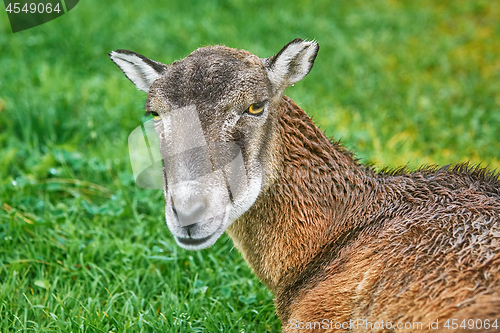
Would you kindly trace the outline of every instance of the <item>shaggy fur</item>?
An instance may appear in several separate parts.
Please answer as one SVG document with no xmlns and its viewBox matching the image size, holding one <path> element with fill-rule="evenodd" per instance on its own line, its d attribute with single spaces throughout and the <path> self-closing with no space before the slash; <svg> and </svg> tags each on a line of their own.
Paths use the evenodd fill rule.
<svg viewBox="0 0 500 333">
<path fill-rule="evenodd" d="M 282 140 L 278 145 L 280 169 L 274 183 L 261 193 L 253 207 L 228 228 L 227 232 L 257 275 L 274 293 L 277 312 L 283 323 L 283 332 L 292 332 L 293 322 L 320 322 L 325 319 L 339 323 L 363 319 L 369 322 L 423 322 L 420 332 L 435 331 L 429 329 L 429 322 L 439 321 L 439 331 L 444 330 L 445 319 L 456 318 L 460 324 L 463 319 L 500 319 L 500 183 L 498 175 L 483 169 L 462 164 L 454 167 L 424 168 L 412 173 L 404 169 L 378 173 L 360 164 L 340 144 L 330 142 L 303 111 L 289 97 L 282 97 L 278 129 Z M 367 332 L 387 332 L 395 330 L 370 329 L 363 326 L 338 331 Z M 317 327 L 310 332 L 337 331 Z M 410 332 L 418 330 L 398 330 L 398 332 Z"/>
</svg>

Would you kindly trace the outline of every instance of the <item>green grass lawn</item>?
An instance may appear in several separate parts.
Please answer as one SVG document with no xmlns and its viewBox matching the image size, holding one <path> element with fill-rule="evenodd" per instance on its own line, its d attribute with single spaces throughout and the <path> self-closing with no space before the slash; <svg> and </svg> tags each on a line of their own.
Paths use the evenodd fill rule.
<svg viewBox="0 0 500 333">
<path fill-rule="evenodd" d="M 12 35 L 5 11 L 0 12 L 0 331 L 32 332 L 276 332 L 280 330 L 270 292 L 253 275 L 226 235 L 211 248 L 198 252 L 188 252 L 176 246 L 164 221 L 162 190 L 144 190 L 135 186 L 128 157 L 127 137 L 141 123 L 146 95 L 135 88 L 108 58 L 107 52 L 124 47 L 166 64 L 184 57 L 199 46 L 219 44 L 246 49 L 264 58 L 273 54 L 295 37 L 318 40 L 321 48 L 311 74 L 286 93 L 308 112 L 327 135 L 343 141 L 364 162 L 372 164 L 378 169 L 408 165 L 413 169 L 422 164 L 452 164 L 468 160 L 499 169 L 500 163 L 500 1 L 451 1 L 328 1 L 200 1 L 108 2 L 84 0 L 68 14 L 41 26 Z"/>
</svg>

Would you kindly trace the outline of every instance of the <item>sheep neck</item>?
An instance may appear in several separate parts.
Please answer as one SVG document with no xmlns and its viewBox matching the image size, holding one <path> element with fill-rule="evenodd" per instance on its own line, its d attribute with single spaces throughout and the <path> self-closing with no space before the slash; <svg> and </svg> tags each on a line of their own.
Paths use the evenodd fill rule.
<svg viewBox="0 0 500 333">
<path fill-rule="evenodd" d="M 304 279 L 305 268 L 314 264 L 324 253 L 338 250 L 349 239 L 356 236 L 356 230 L 361 230 L 367 222 L 359 220 L 349 223 L 344 222 L 351 216 L 355 216 L 368 207 L 376 187 L 376 178 L 371 170 L 357 163 L 350 152 L 337 143 L 332 143 L 313 123 L 303 110 L 287 97 L 283 97 L 278 111 L 281 113 L 277 126 L 280 167 L 272 184 L 262 191 L 252 208 L 230 226 L 227 231 L 237 247 L 256 274 L 277 296 L 299 280 Z"/>
</svg>

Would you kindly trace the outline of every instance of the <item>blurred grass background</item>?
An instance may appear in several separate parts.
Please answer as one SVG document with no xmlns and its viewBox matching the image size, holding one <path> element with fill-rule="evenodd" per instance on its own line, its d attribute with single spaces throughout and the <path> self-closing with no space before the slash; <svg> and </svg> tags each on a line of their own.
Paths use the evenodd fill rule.
<svg viewBox="0 0 500 333">
<path fill-rule="evenodd" d="M 226 235 L 214 247 L 200 252 L 188 252 L 176 246 L 164 222 L 161 190 L 143 190 L 134 185 L 128 154 L 127 137 L 141 122 L 146 95 L 136 89 L 107 57 L 108 52 L 122 47 L 166 63 L 182 58 L 200 46 L 218 44 L 245 49 L 263 57 L 271 56 L 289 41 L 297 37 L 317 40 L 321 48 L 311 74 L 286 93 L 308 112 L 327 135 L 343 141 L 364 162 L 373 164 L 376 168 L 456 163 L 468 160 L 495 168 L 500 168 L 500 2 L 479 0 L 445 1 L 329 1 L 206 1 L 104 2 L 84 0 L 69 13 L 49 23 L 13 35 L 5 11 L 0 17 L 0 331 L 73 332 L 252 332 L 279 331 L 280 324 L 274 313 L 273 296 L 253 275 Z"/>
</svg>

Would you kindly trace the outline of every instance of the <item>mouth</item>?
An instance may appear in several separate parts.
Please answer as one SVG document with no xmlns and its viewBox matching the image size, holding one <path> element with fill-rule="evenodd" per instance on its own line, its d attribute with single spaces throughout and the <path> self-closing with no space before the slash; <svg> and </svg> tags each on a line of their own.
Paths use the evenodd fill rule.
<svg viewBox="0 0 500 333">
<path fill-rule="evenodd" d="M 174 234 L 174 238 L 179 246 L 185 249 L 190 250 L 201 250 L 209 247 L 213 245 L 221 236 L 225 229 L 225 217 L 223 217 L 217 229 L 213 233 L 208 236 L 201 238 L 194 238 L 190 236 L 188 237 L 182 236 L 178 236 Z M 213 219 L 216 221 L 219 219 Z"/>
<path fill-rule="evenodd" d="M 187 247 L 192 247 L 201 245 L 208 242 L 209 239 L 213 237 L 213 235 L 211 235 L 206 237 L 198 239 L 190 238 L 179 237 L 177 236 L 175 237 L 177 241 L 181 247 L 183 245 Z"/>
</svg>

